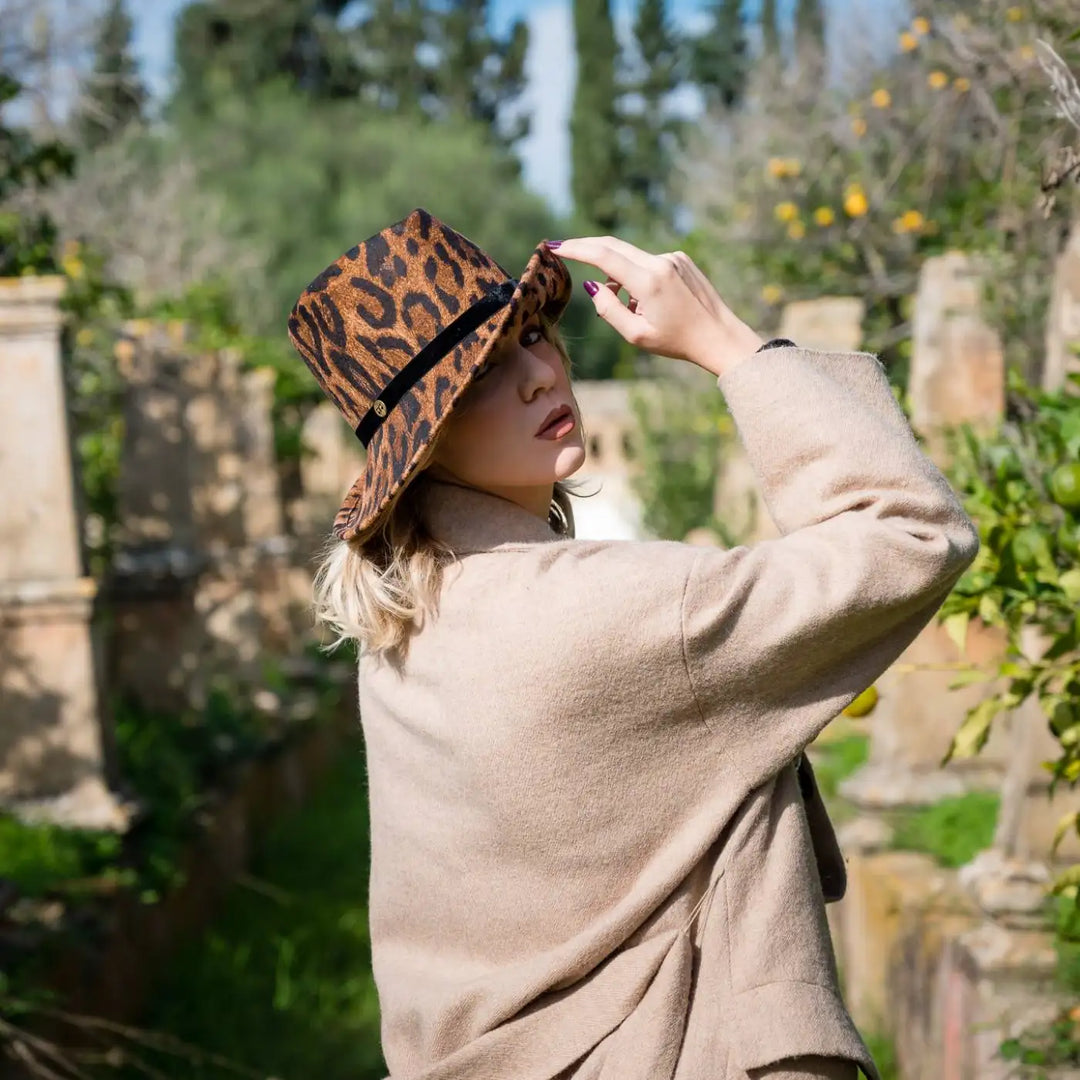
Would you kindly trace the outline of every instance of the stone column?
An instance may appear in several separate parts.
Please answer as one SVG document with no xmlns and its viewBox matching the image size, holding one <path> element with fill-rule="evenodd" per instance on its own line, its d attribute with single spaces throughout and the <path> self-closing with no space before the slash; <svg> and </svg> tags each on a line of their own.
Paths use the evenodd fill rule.
<svg viewBox="0 0 1080 1080">
<path fill-rule="evenodd" d="M 243 373 L 241 381 L 243 399 L 240 420 L 245 541 L 252 555 L 251 581 L 259 624 L 260 651 L 279 654 L 295 654 L 311 634 L 312 619 L 307 609 L 310 602 L 311 574 L 307 568 L 295 565 L 296 538 L 287 534 L 274 439 L 273 409 L 276 374 L 272 368 L 261 368 Z"/>
<path fill-rule="evenodd" d="M 1064 784 L 1050 797 L 1050 774 L 1041 764 L 1060 757 L 1060 746 L 1049 730 L 1047 718 L 1033 694 L 1013 713 L 1008 742 L 1009 757 L 1001 790 L 1001 801 L 993 844 L 959 871 L 960 878 L 984 912 L 1006 926 L 1035 929 L 1044 923 L 1046 890 L 1055 870 L 1080 860 L 1080 840 L 1071 829 L 1053 856 L 1050 849 L 1056 824 L 1066 813 L 1080 810 L 1080 793 Z M 1020 634 L 1024 655 L 1034 660 L 1042 656 L 1051 643 L 1034 627 L 1024 627 Z"/>
<path fill-rule="evenodd" d="M 860 297 L 828 296 L 805 301 L 791 302 L 783 308 L 780 326 L 777 336 L 787 338 L 806 348 L 830 351 L 854 351 L 860 349 L 863 338 L 863 321 L 865 317 L 865 303 Z"/>
<path fill-rule="evenodd" d="M 123 405 L 124 435 L 119 467 L 116 551 L 109 581 L 114 620 L 110 652 L 110 685 L 120 696 L 133 699 L 148 710 L 169 713 L 188 707 L 200 681 L 200 658 L 204 648 L 204 633 L 194 607 L 197 582 L 208 561 L 199 549 L 192 486 L 192 455 L 187 409 L 190 391 L 185 372 L 188 358 L 178 346 L 179 334 L 145 321 L 129 322 L 116 346 L 118 369 L 126 384 Z"/>
<path fill-rule="evenodd" d="M 728 526 L 734 536 L 748 544 L 777 537 L 779 533 L 760 497 L 757 481 L 738 436 L 733 433 L 723 440 L 713 497 L 714 515 Z M 831 351 L 856 351 L 862 346 L 865 303 L 857 297 L 832 296 L 791 303 L 784 307 L 776 336 L 787 338 L 808 349 Z"/>
<path fill-rule="evenodd" d="M 869 724 L 871 743 L 868 765 L 842 783 L 841 793 L 867 810 L 928 804 L 976 787 L 996 788 L 1009 751 L 1004 723 L 995 725 L 990 742 L 976 759 L 956 761 L 943 770 L 939 764 L 968 710 L 993 688 L 986 682 L 949 690 L 960 668 L 968 662 L 990 669 L 1003 659 L 1007 643 L 1004 633 L 973 619 L 969 626 L 964 654 L 934 618 L 877 684 L 881 698 Z M 979 315 L 980 283 L 973 262 L 959 251 L 927 259 L 921 272 L 915 306 L 909 386 L 913 430 L 924 439 L 924 451 L 944 470 L 947 466 L 946 432 L 964 421 L 978 429 L 992 428 L 1004 413 L 1004 354 L 997 336 Z"/>
<path fill-rule="evenodd" d="M 998 333 L 986 323 L 981 313 L 982 282 L 976 262 L 963 252 L 955 251 L 926 259 L 920 272 L 913 319 L 913 348 L 909 379 L 912 428 L 926 439 L 927 453 L 941 465 L 946 462 L 945 431 L 965 421 L 978 431 L 990 431 L 1003 416 L 1005 400 L 1004 350 Z"/>
<path fill-rule="evenodd" d="M 83 575 L 59 342 L 62 277 L 0 279 L 0 520 L 0 748 L 0 803 L 22 818 L 98 828 L 125 829 L 129 816 L 108 788 L 90 626 L 96 583 Z"/>
<path fill-rule="evenodd" d="M 1080 373 L 1080 357 L 1074 350 L 1080 346 L 1080 219 L 1073 224 L 1067 243 L 1056 260 L 1046 327 L 1046 350 L 1041 382 L 1044 390 L 1053 391 L 1064 387 L 1068 373 Z"/>
</svg>

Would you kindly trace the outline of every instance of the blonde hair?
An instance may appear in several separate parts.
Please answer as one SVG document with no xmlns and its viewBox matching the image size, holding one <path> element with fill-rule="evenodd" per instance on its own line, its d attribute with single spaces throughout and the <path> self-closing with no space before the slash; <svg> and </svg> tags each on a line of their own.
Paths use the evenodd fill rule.
<svg viewBox="0 0 1080 1080">
<path fill-rule="evenodd" d="M 448 428 L 446 424 L 426 448 L 416 476 L 397 493 L 373 534 L 345 542 L 331 535 L 319 553 L 319 562 L 313 582 L 315 624 L 327 627 L 334 639 L 320 648 L 330 653 L 347 641 L 356 641 L 361 652 L 386 653 L 406 649 L 409 635 L 421 615 L 434 611 L 445 566 L 456 560 L 452 550 L 427 533 L 419 512 L 420 490 L 424 485 L 423 469 L 431 462 Z M 580 481 L 556 480 L 548 518 L 550 526 L 560 535 L 574 537 L 574 520 L 570 499 Z M 544 337 L 558 349 L 566 372 L 572 377 L 572 364 L 558 325 L 540 312 Z"/>
</svg>

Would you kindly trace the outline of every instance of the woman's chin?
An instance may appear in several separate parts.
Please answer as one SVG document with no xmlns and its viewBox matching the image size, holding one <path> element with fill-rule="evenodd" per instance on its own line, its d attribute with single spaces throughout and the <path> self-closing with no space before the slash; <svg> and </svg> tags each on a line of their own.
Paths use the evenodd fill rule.
<svg viewBox="0 0 1080 1080">
<path fill-rule="evenodd" d="M 556 479 L 565 479 L 580 469 L 586 460 L 586 452 L 584 446 L 580 443 L 561 447 L 556 464 Z"/>
</svg>

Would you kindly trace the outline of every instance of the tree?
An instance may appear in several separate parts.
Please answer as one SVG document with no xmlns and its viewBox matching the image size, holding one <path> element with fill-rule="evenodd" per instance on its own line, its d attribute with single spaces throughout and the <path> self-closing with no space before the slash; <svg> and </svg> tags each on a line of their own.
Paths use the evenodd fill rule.
<svg viewBox="0 0 1080 1080">
<path fill-rule="evenodd" d="M 824 76 L 826 50 L 825 27 L 825 15 L 821 0 L 798 0 L 795 11 L 795 35 L 796 53 L 799 63 L 804 66 L 811 80 L 816 82 Z"/>
<path fill-rule="evenodd" d="M 132 21 L 123 0 L 110 0 L 98 24 L 94 49 L 93 69 L 85 81 L 75 120 L 76 138 L 81 145 L 93 149 L 112 139 L 133 120 L 141 118 L 147 95 L 139 74 L 137 62 L 132 52 Z"/>
<path fill-rule="evenodd" d="M 571 186 L 576 212 L 602 232 L 616 232 L 620 219 L 623 154 L 619 144 L 619 130 L 617 70 L 618 51 L 608 0 L 574 0 L 573 9 L 577 62 L 577 79 L 570 123 L 571 145 Z"/>
<path fill-rule="evenodd" d="M 689 41 L 689 70 L 692 81 L 701 89 L 709 106 L 733 107 L 742 99 L 748 66 L 746 25 L 742 10 L 742 0 L 711 0 L 709 7 L 710 22 L 705 31 Z"/>
<path fill-rule="evenodd" d="M 779 57 L 781 53 L 779 28 L 776 5 L 776 0 L 763 0 L 760 19 L 763 52 L 766 56 Z"/>
<path fill-rule="evenodd" d="M 629 146 L 624 180 L 632 201 L 631 214 L 644 228 L 659 222 L 671 226 L 672 209 L 667 183 L 672 173 L 673 143 L 677 142 L 685 122 L 665 115 L 665 98 L 679 86 L 680 43 L 666 22 L 665 0 L 641 0 L 633 30 L 643 66 L 642 74 L 626 86 L 641 97 L 641 110 L 628 117 L 627 126 Z"/>
<path fill-rule="evenodd" d="M 338 19 L 351 0 L 198 0 L 182 9 L 176 21 L 174 52 L 178 82 L 173 104 L 201 115 L 212 110 L 216 98 L 229 90 L 248 95 L 271 81 L 283 79 L 310 96 L 326 99 L 356 97 L 362 86 L 361 72 L 352 53 L 351 37 L 338 26 Z"/>
<path fill-rule="evenodd" d="M 491 130 L 494 137 L 508 146 L 525 137 L 530 129 L 530 117 L 519 114 L 505 134 L 499 131 L 500 110 L 520 95 L 525 87 L 524 63 L 529 41 L 528 26 L 523 20 L 516 20 L 506 41 L 496 40 L 488 30 L 489 0 L 456 0 L 437 18 L 439 58 L 435 81 L 440 107 L 447 113 L 478 121 Z"/>
<path fill-rule="evenodd" d="M 36 202 L 20 205 L 21 196 L 32 195 L 61 176 L 71 174 L 74 166 L 74 155 L 70 148 L 56 140 L 38 142 L 24 129 L 8 126 L 2 115 L 3 109 L 19 95 L 22 86 L 0 70 L 0 277 L 56 272 L 56 223 Z"/>
</svg>

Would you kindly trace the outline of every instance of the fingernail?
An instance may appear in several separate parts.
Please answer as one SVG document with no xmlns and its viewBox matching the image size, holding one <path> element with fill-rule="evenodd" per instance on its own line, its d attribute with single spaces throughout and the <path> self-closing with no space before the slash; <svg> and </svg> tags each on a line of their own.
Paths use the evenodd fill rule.
<svg viewBox="0 0 1080 1080">
<path fill-rule="evenodd" d="M 594 281 L 590 280 L 587 280 L 582 283 L 586 291 L 591 297 L 595 296 L 599 289 L 599 285 Z"/>
<path fill-rule="evenodd" d="M 560 241 L 544 241 L 545 245 L 550 248 L 556 248 L 560 246 L 562 242 Z"/>
</svg>

